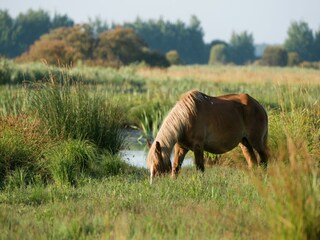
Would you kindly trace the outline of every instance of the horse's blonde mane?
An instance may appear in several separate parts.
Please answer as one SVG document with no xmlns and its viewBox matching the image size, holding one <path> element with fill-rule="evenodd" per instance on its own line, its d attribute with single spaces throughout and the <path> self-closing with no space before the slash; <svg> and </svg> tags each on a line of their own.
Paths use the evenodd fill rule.
<svg viewBox="0 0 320 240">
<path fill-rule="evenodd" d="M 155 140 L 160 142 L 162 146 L 166 146 L 166 148 L 162 149 L 163 153 L 164 159 L 170 159 L 171 152 L 174 145 L 178 140 L 179 136 L 182 134 L 185 127 L 191 124 L 190 121 L 197 113 L 196 108 L 196 102 L 203 101 L 204 97 L 199 91 L 195 90 L 191 90 L 182 96 L 180 99 L 168 114 L 164 120 Z"/>
</svg>

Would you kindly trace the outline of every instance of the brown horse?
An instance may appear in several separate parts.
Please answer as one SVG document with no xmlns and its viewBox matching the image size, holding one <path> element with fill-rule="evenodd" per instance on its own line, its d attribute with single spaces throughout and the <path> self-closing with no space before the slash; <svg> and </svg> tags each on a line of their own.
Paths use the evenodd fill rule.
<svg viewBox="0 0 320 240">
<path fill-rule="evenodd" d="M 196 168 L 204 172 L 204 163 L 203 152 L 206 151 L 217 154 L 224 153 L 231 150 L 236 147 L 239 143 L 250 169 L 253 163 L 267 164 L 268 156 L 267 138 L 268 136 L 268 119 L 266 111 L 257 101 L 247 94 L 233 94 L 216 97 L 209 96 L 196 90 L 193 90 L 186 93 L 176 104 L 165 118 L 153 143 L 150 147 L 147 159 L 148 168 L 151 175 L 151 183 L 153 177 L 172 171 L 172 176 L 177 176 L 186 153 L 191 149 L 194 153 Z M 175 152 L 173 166 L 171 166 L 170 156 L 174 146 Z M 258 154 L 258 161 L 254 151 L 254 149 Z"/>
</svg>

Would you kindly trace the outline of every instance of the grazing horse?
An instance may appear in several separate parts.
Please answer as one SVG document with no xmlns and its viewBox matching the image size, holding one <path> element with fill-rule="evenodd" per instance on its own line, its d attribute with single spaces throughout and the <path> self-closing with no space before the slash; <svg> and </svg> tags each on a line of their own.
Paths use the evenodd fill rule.
<svg viewBox="0 0 320 240">
<path fill-rule="evenodd" d="M 185 93 L 168 114 L 164 120 L 152 145 L 149 143 L 149 151 L 147 159 L 147 164 L 150 171 L 150 181 L 152 182 L 153 177 L 162 174 L 171 172 L 173 177 L 177 175 L 187 152 L 191 149 L 194 153 L 195 163 L 197 169 L 204 171 L 204 159 L 203 155 L 204 151 L 217 154 L 221 154 L 230 151 L 239 144 L 250 169 L 254 163 L 267 164 L 268 156 L 267 137 L 268 139 L 268 118 L 265 109 L 253 98 L 247 94 L 233 94 L 216 97 L 209 96 L 196 90 Z M 174 147 L 175 151 L 173 166 L 171 165 L 170 156 Z M 254 149 L 258 154 L 258 161 L 254 151 Z"/>
</svg>

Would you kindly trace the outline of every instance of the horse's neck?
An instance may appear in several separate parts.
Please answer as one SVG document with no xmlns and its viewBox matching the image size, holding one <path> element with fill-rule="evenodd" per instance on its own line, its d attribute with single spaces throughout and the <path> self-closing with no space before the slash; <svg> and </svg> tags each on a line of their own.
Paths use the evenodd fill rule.
<svg viewBox="0 0 320 240">
<path fill-rule="evenodd" d="M 161 147 L 162 151 L 163 159 L 166 159 L 170 161 L 170 157 L 174 146 L 176 143 L 179 136 L 175 130 L 176 129 L 172 129 L 165 131 L 161 131 L 164 129 L 160 129 L 160 130 L 155 140 L 160 142 Z"/>
<path fill-rule="evenodd" d="M 164 159 L 169 159 L 170 161 L 170 156 L 172 151 L 175 144 L 181 136 L 185 128 L 186 124 L 188 124 L 189 119 L 191 111 L 193 111 L 194 107 L 194 103 L 192 99 L 191 103 L 186 105 L 185 102 L 181 103 L 181 102 L 177 103 L 165 119 L 157 135 L 156 140 L 159 141 L 162 147 L 163 155 Z"/>
</svg>

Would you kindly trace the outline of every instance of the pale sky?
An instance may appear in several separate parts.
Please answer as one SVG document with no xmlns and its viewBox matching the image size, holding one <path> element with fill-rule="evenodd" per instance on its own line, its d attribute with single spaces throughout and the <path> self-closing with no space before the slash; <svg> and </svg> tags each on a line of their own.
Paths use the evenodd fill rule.
<svg viewBox="0 0 320 240">
<path fill-rule="evenodd" d="M 307 22 L 310 28 L 315 31 L 320 29 L 320 0 L 210 0 L 195 0 L 197 1 L 186 0 L 85 0 L 0 0 L 0 9 L 7 9 L 12 17 L 16 17 L 21 12 L 25 12 L 30 8 L 37 10 L 40 8 L 46 10 L 52 15 L 56 12 L 60 14 L 66 14 L 77 23 L 81 23 L 88 22 L 89 18 L 99 17 L 110 24 L 113 22 L 117 23 L 130 22 L 134 21 L 138 15 L 142 20 L 157 19 L 161 18 L 174 22 L 179 19 L 188 24 L 192 15 L 196 15 L 199 19 L 205 34 L 204 38 L 206 42 L 217 39 L 229 41 L 233 31 L 237 33 L 245 31 L 252 33 L 256 44 L 260 43 L 279 44 L 283 43 L 287 36 L 287 31 L 292 21 L 303 21 Z"/>
</svg>

